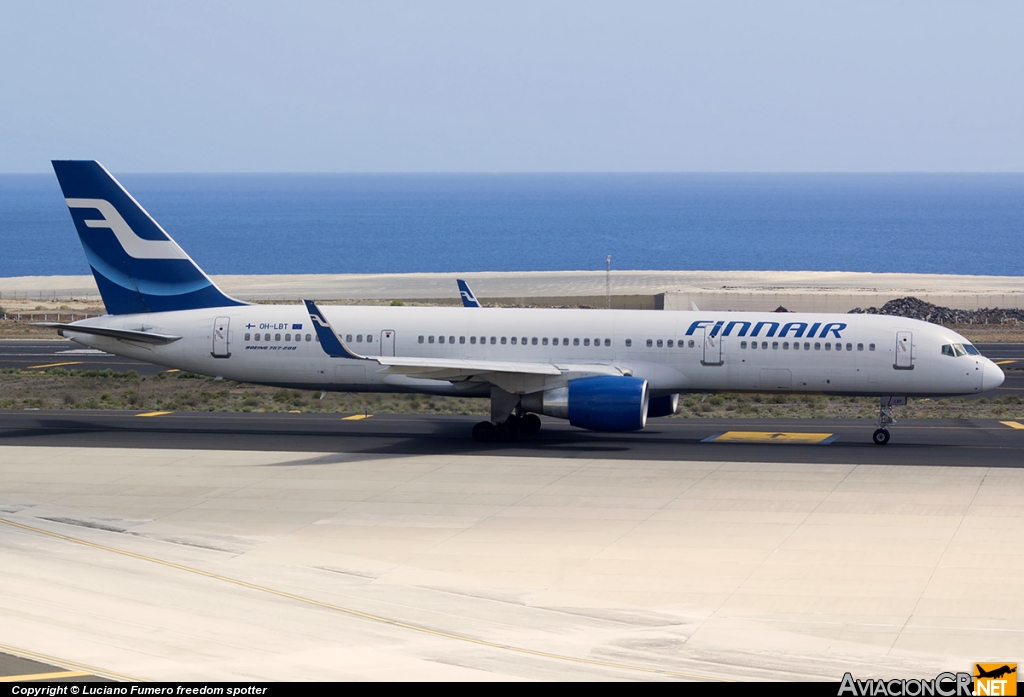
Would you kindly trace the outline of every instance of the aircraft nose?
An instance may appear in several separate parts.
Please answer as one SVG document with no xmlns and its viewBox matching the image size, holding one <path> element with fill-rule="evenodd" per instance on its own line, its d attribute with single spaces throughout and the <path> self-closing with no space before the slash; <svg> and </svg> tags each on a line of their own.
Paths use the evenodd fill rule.
<svg viewBox="0 0 1024 697">
<path fill-rule="evenodd" d="M 994 363 L 990 360 L 985 359 L 983 369 L 982 390 L 986 391 L 995 389 L 1002 385 L 1005 379 L 1003 371 Z"/>
</svg>

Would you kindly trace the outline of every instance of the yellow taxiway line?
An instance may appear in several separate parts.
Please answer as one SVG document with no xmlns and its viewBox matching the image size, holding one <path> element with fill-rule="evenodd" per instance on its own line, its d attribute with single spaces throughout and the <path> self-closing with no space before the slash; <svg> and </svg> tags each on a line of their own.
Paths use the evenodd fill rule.
<svg viewBox="0 0 1024 697">
<path fill-rule="evenodd" d="M 1000 423 L 1014 429 L 1020 430 L 1024 430 L 1024 424 L 1019 423 L 1015 421 L 1000 421 Z"/>
<path fill-rule="evenodd" d="M 15 656 L 56 666 L 62 666 L 68 671 L 57 676 L 60 677 L 72 677 L 72 675 L 92 675 L 130 682 L 145 682 L 145 680 L 137 677 L 114 672 L 71 661 L 65 660 L 51 656 L 7 645 L 0 644 L 0 651 Z M 5 676 L 0 681 L 10 682 L 12 677 L 16 677 L 25 680 L 33 679 L 37 680 L 45 678 L 20 676 Z"/>
<path fill-rule="evenodd" d="M 373 415 L 365 414 L 355 414 L 350 416 L 341 418 L 344 420 L 362 420 L 370 417 Z"/>
<path fill-rule="evenodd" d="M 30 366 L 27 367 L 27 369 L 39 369 L 56 367 L 72 365 L 79 365 L 83 363 L 82 361 L 73 361 L 71 362 L 63 362 Z"/>
<path fill-rule="evenodd" d="M 153 412 L 139 413 L 134 416 L 141 417 L 152 417 L 170 414 L 174 412 L 171 411 L 151 411 Z"/>
<path fill-rule="evenodd" d="M 7 682 L 19 682 L 49 680 L 76 677 L 82 677 L 92 675 L 92 673 L 83 671 L 55 671 L 53 672 L 7 676 L 0 677 L 0 683 Z"/>
</svg>

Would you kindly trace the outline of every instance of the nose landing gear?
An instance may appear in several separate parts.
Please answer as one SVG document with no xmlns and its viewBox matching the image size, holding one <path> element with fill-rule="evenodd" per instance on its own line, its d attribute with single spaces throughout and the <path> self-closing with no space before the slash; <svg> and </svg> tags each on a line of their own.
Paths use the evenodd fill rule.
<svg viewBox="0 0 1024 697">
<path fill-rule="evenodd" d="M 893 402 L 901 401 L 905 405 L 905 398 L 890 398 L 884 397 L 880 399 L 879 428 L 875 430 L 872 437 L 873 441 L 876 445 L 884 445 L 888 443 L 890 439 L 890 434 L 887 427 L 897 424 L 896 420 L 892 415 L 892 410 Z"/>
</svg>

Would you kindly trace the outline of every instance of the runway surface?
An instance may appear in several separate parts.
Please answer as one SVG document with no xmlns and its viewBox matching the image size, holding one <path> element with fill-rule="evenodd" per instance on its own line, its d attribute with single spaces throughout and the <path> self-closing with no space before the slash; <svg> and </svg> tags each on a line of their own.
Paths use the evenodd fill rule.
<svg viewBox="0 0 1024 697">
<path fill-rule="evenodd" d="M 153 375 L 167 368 L 125 358 L 92 349 L 87 349 L 67 340 L 1 340 L 0 345 L 0 368 L 16 368 L 24 370 L 44 370 L 48 368 L 64 368 L 70 370 L 111 370 L 115 372 L 135 371 L 141 375 Z M 1015 395 L 1024 399 L 1024 344 L 1014 343 L 976 344 L 984 355 L 999 363 L 1006 375 L 1006 381 L 999 389 L 968 398 L 976 398 Z"/>
<path fill-rule="evenodd" d="M 663 461 L 828 462 L 832 463 L 1015 468 L 1024 466 L 1024 424 L 991 420 L 903 420 L 891 429 L 892 441 L 886 446 L 873 445 L 870 438 L 875 426 L 871 420 L 779 419 L 651 419 L 645 431 L 623 434 L 605 434 L 582 431 L 555 419 L 545 419 L 541 434 L 509 444 L 477 444 L 469 436 L 476 417 L 421 415 L 392 415 L 288 414 L 200 412 L 168 413 L 76 410 L 44 411 L 0 410 L 0 445 L 19 445 L 229 450 L 237 451 L 326 452 L 371 455 L 472 455 L 529 458 L 545 457 Z M 720 437 L 737 432 L 759 436 Z M 807 442 L 806 436 L 814 436 L 823 443 Z"/>
</svg>

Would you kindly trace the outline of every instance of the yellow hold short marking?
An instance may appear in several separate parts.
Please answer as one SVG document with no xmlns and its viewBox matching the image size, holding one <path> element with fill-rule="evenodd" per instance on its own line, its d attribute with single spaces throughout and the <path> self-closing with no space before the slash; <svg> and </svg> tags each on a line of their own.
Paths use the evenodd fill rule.
<svg viewBox="0 0 1024 697">
<path fill-rule="evenodd" d="M 152 411 L 154 412 L 140 413 L 135 416 L 142 417 L 152 417 L 170 414 L 174 412 L 171 411 Z"/>
<path fill-rule="evenodd" d="M 350 416 L 341 418 L 344 420 L 362 420 L 370 417 L 373 415 L 365 414 L 355 414 Z"/>
<path fill-rule="evenodd" d="M 783 432 L 733 431 L 729 431 L 724 433 L 715 435 L 703 440 L 702 442 L 729 443 L 776 443 L 799 444 L 826 444 L 832 442 L 834 438 L 832 433 L 805 433 Z"/>
<path fill-rule="evenodd" d="M 91 673 L 80 671 L 56 671 L 52 672 L 33 674 L 28 674 L 0 677 L 0 682 L 13 682 L 34 681 L 58 679 L 76 677 L 82 677 L 92 675 Z"/>
<path fill-rule="evenodd" d="M 1019 423 L 1015 421 L 1000 421 L 1000 423 L 1014 429 L 1020 430 L 1024 430 L 1024 424 Z"/>
</svg>

